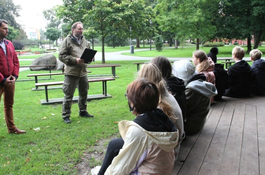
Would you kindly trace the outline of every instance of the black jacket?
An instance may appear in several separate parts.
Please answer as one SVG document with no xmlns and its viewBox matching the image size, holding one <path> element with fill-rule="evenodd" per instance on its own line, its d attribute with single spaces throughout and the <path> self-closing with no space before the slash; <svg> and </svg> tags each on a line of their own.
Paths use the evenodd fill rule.
<svg viewBox="0 0 265 175">
<path fill-rule="evenodd" d="M 226 90 L 225 95 L 225 96 L 236 97 L 246 97 L 250 96 L 250 94 L 252 79 L 251 69 L 249 65 L 246 61 L 242 60 L 232 65 L 228 70 L 228 78 L 229 88 Z"/>
<path fill-rule="evenodd" d="M 170 93 L 174 96 L 178 103 L 182 111 L 183 120 L 185 120 L 186 116 L 187 107 L 186 102 L 185 88 L 184 81 L 181 79 L 174 76 L 171 77 L 167 79 L 166 80 L 167 88 Z"/>
<path fill-rule="evenodd" d="M 265 93 L 265 61 L 261 59 L 254 61 L 251 67 L 251 71 L 253 76 L 252 81 L 251 92 L 256 95 L 264 95 Z"/>
<path fill-rule="evenodd" d="M 136 117 L 133 121 L 139 125 L 143 128 L 148 131 L 157 132 L 173 132 L 177 131 L 177 128 L 164 112 L 160 109 L 156 109 L 156 110 L 148 112 L 147 112 Z"/>
<path fill-rule="evenodd" d="M 216 83 L 215 85 L 217 89 L 218 93 L 215 97 L 214 95 L 214 100 L 218 101 L 222 99 L 221 98 L 225 92 L 225 89 L 228 88 L 228 76 L 227 72 L 224 68 L 224 65 L 222 64 L 217 64 L 216 62 L 215 67 L 213 71 L 215 75 L 216 80 L 215 83 Z"/>
</svg>

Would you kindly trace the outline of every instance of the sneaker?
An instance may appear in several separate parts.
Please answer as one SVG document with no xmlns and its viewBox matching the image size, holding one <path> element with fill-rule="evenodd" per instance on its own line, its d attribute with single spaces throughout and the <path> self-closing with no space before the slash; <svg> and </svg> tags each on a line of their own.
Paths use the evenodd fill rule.
<svg viewBox="0 0 265 175">
<path fill-rule="evenodd" d="M 95 116 L 91 115 L 86 111 L 83 111 L 78 114 L 82 117 L 93 117 Z"/>
<path fill-rule="evenodd" d="M 64 122 L 68 124 L 71 123 L 71 119 L 70 121 L 69 117 L 65 117 L 64 119 L 63 117 Z"/>
<path fill-rule="evenodd" d="M 102 166 L 97 166 L 92 169 L 91 170 L 91 175 L 97 175 L 101 167 Z"/>
</svg>

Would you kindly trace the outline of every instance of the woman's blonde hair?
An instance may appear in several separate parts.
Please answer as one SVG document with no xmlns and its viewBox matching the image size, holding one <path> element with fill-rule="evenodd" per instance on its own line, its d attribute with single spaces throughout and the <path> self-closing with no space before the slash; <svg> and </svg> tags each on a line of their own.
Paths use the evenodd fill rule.
<svg viewBox="0 0 265 175">
<path fill-rule="evenodd" d="M 158 88 L 160 95 L 159 102 L 159 106 L 170 119 L 173 119 L 174 117 L 173 109 L 172 108 L 169 103 L 163 100 L 163 98 L 166 94 L 167 93 L 166 84 L 162 76 L 162 74 L 156 65 L 152 63 L 148 63 L 143 65 L 142 66 L 138 73 L 138 78 L 144 78 L 148 79 L 154 83 L 155 83 Z"/>
</svg>

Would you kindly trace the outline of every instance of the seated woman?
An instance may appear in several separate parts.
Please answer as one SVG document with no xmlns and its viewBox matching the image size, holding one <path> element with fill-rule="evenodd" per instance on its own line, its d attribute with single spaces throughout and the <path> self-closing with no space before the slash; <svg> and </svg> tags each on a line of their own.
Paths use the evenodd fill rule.
<svg viewBox="0 0 265 175">
<path fill-rule="evenodd" d="M 127 89 L 127 98 L 130 111 L 137 117 L 132 121 L 122 121 L 118 124 L 121 137 L 117 143 L 122 146 L 117 155 L 116 156 L 118 145 L 112 144 L 116 146 L 114 151 L 108 146 L 107 152 L 103 164 L 104 164 L 106 158 L 112 163 L 107 167 L 106 173 L 101 167 L 101 171 L 97 174 L 113 175 L 121 175 L 128 174 L 132 175 L 141 174 L 171 174 L 174 166 L 174 147 L 178 144 L 179 136 L 178 130 L 169 118 L 162 110 L 157 108 L 159 101 L 160 94 L 158 89 L 154 83 L 147 79 L 141 78 L 142 79 L 137 79 L 130 83 Z M 91 173 L 96 174 L 93 170 L 92 168 Z"/>
<path fill-rule="evenodd" d="M 165 86 L 165 82 L 160 71 L 157 67 L 157 66 L 151 63 L 148 64 L 144 64 L 138 73 L 138 78 L 146 78 L 155 83 L 159 90 L 161 95 L 158 107 L 162 109 L 165 113 L 172 121 L 175 125 L 179 131 L 179 143 L 176 148 L 175 151 L 176 160 L 179 152 L 181 142 L 185 137 L 183 119 L 181 108 L 173 96 L 168 91 Z"/>
<path fill-rule="evenodd" d="M 216 95 L 217 93 L 216 87 L 211 83 L 205 81 L 206 79 L 205 75 L 201 73 L 201 74 L 193 73 L 195 72 L 195 68 L 192 63 L 188 60 L 181 60 L 179 61 L 175 61 L 174 64 L 174 71 L 177 76 L 180 75 L 181 77 L 185 77 L 186 85 L 186 90 L 185 90 L 187 101 L 187 110 L 186 119 L 184 122 L 184 126 L 185 134 L 188 135 L 192 135 L 198 133 L 203 127 L 206 120 L 206 118 L 210 108 L 210 99 Z M 180 69 L 175 69 L 175 68 L 179 68 Z"/>
<path fill-rule="evenodd" d="M 214 63 L 211 58 L 208 57 L 205 52 L 201 50 L 198 50 L 193 52 L 193 62 L 196 68 L 197 73 L 203 73 L 206 77 L 206 81 L 211 83 L 215 85 L 215 76 L 213 72 L 214 67 Z"/>
<path fill-rule="evenodd" d="M 166 87 L 169 92 L 174 96 L 178 103 L 180 107 L 182 112 L 183 120 L 185 120 L 186 114 L 187 109 L 186 104 L 185 85 L 183 80 L 177 77 L 172 74 L 172 66 L 170 62 L 166 57 L 162 56 L 159 56 L 154 58 L 150 61 L 158 67 L 162 74 L 162 76 L 166 82 Z"/>
</svg>

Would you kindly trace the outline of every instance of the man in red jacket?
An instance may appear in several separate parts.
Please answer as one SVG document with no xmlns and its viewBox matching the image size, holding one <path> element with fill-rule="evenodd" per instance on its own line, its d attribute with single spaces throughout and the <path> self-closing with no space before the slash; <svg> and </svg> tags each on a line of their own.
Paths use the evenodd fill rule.
<svg viewBox="0 0 265 175">
<path fill-rule="evenodd" d="M 21 134 L 26 133 L 26 131 L 17 129 L 14 124 L 13 111 L 14 97 L 15 87 L 15 83 L 19 73 L 19 62 L 13 45 L 9 40 L 5 39 L 8 33 L 8 24 L 6 20 L 2 19 L 0 19 L 0 101 L 1 99 L 2 93 L 3 95 L 5 120 L 7 125 L 8 131 L 10 133 Z"/>
</svg>

